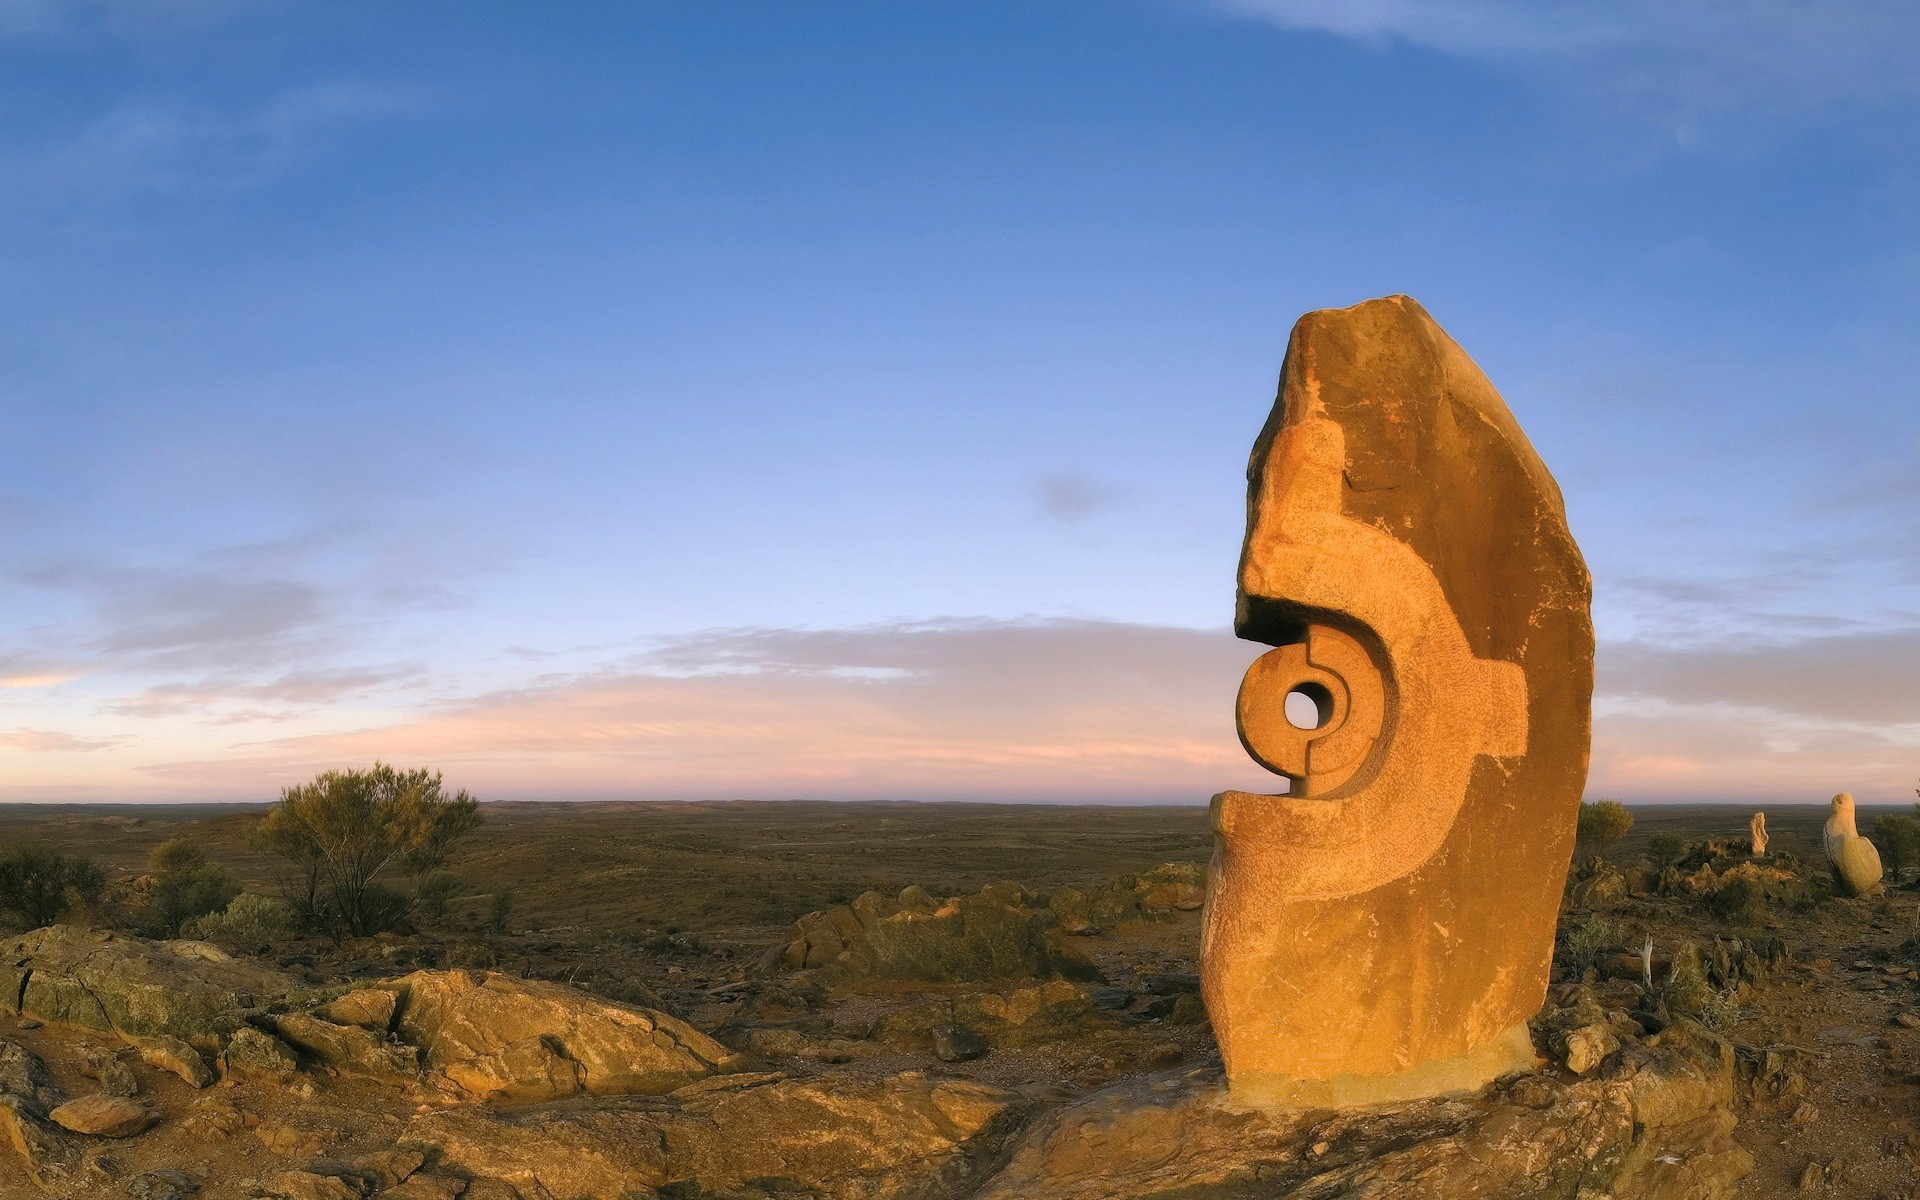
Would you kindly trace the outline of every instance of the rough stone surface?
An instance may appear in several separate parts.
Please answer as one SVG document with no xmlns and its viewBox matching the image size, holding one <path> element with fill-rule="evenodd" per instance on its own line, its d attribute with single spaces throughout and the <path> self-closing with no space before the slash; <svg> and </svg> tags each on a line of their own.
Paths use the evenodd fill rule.
<svg viewBox="0 0 1920 1200">
<path fill-rule="evenodd" d="M 182 1039 L 164 1035 L 148 1037 L 131 1036 L 126 1039 L 144 1063 L 173 1073 L 195 1088 L 204 1088 L 214 1083 L 216 1076 L 199 1051 Z"/>
<path fill-rule="evenodd" d="M 54 1123 L 70 1131 L 92 1136 L 116 1138 L 130 1137 L 145 1131 L 157 1119 L 153 1112 L 136 1100 L 100 1093 L 96 1093 L 67 1102 L 53 1109 L 49 1116 Z"/>
<path fill-rule="evenodd" d="M 285 1077 L 298 1070 L 298 1059 L 289 1047 L 274 1036 L 249 1026 L 243 1026 L 232 1032 L 221 1059 L 227 1071 L 258 1077 Z"/>
<path fill-rule="evenodd" d="M 339 1025 L 306 1014 L 290 1013 L 271 1017 L 271 1024 L 281 1040 L 333 1070 L 376 1077 L 416 1078 L 420 1071 L 421 1051 L 417 1047 L 394 1042 L 382 1035 L 356 1025 Z"/>
<path fill-rule="evenodd" d="M 397 1009 L 397 997 L 394 992 L 386 989 L 368 988 L 348 992 L 317 1009 L 313 1015 L 334 1024 L 354 1026 L 383 1033 L 391 1029 Z"/>
<path fill-rule="evenodd" d="M 1238 708 L 1243 741 L 1254 758 L 1293 781 L 1289 796 L 1225 792 L 1213 800 L 1216 846 L 1202 952 L 1206 1004 L 1236 1093 L 1274 1103 L 1373 1101 L 1467 1088 L 1532 1062 L 1523 1024 L 1543 1002 L 1559 905 L 1586 771 L 1593 650 L 1588 572 L 1568 531 L 1557 487 L 1487 378 L 1415 301 L 1396 296 L 1301 318 L 1287 351 L 1280 396 L 1251 456 L 1248 531 L 1241 564 L 1237 633 L 1275 647 L 1250 667 Z M 1296 729 L 1283 710 L 1295 689 L 1314 701 L 1322 721 L 1313 730 Z"/>
<path fill-rule="evenodd" d="M 184 1172 L 172 1169 L 163 1169 L 138 1175 L 128 1182 L 126 1193 L 130 1200 L 186 1200 L 200 1191 L 199 1181 Z"/>
<path fill-rule="evenodd" d="M 731 1195 L 756 1190 L 804 1194 L 826 1200 L 913 1200 L 958 1194 L 994 1154 L 1022 1112 L 1018 1096 L 980 1084 L 932 1080 L 912 1071 L 881 1080 L 845 1075 L 803 1080 L 774 1075 L 739 1075 L 706 1080 L 650 1104 L 568 1103 L 509 1113 L 464 1107 L 416 1118 L 404 1140 L 432 1148 L 451 1169 L 516 1186 L 524 1194 L 611 1200 L 650 1194 Z"/>
<path fill-rule="evenodd" d="M 31 1180 L 44 1191 L 58 1190 L 78 1173 L 80 1161 L 78 1152 L 59 1130 L 33 1111 L 30 1103 L 12 1095 L 0 1096 L 0 1133 L 18 1156 Z"/>
<path fill-rule="evenodd" d="M 242 1012 L 292 989 L 296 981 L 277 970 L 232 960 L 206 943 L 156 942 L 90 929 L 52 925 L 0 943 L 0 994 L 17 1014 L 136 1037 L 163 1035 L 186 1039 L 201 1036 L 222 1037 L 242 1023 Z"/>
<path fill-rule="evenodd" d="M 1234 1103 L 1217 1070 L 1132 1080 L 1048 1115 L 1019 1140 L 1006 1164 L 973 1200 L 1149 1200 L 1365 1197 L 1369 1200 L 1431 1200 L 1470 1196 L 1482 1200 L 1728 1200 L 1752 1162 L 1732 1138 L 1732 1050 L 1688 1031 L 1629 1050 L 1592 1077 L 1566 1084 L 1540 1075 L 1522 1076 L 1475 1098 L 1424 1101 L 1366 1112 L 1267 1111 Z"/>
<path fill-rule="evenodd" d="M 1750 838 L 1751 854 L 1757 857 L 1766 854 L 1769 838 L 1766 828 L 1765 812 L 1755 812 L 1750 822 Z"/>
<path fill-rule="evenodd" d="M 934 1056 L 944 1062 L 966 1062 L 982 1057 L 991 1049 L 985 1038 L 965 1026 L 948 1024 L 935 1027 L 930 1033 Z"/>
<path fill-rule="evenodd" d="M 423 1049 L 426 1066 L 454 1087 L 476 1097 L 519 1102 L 547 1101 L 583 1092 L 599 1095 L 662 1094 L 733 1065 L 733 1055 L 721 1044 L 678 1019 L 653 1010 L 605 1000 L 562 984 L 517 979 L 493 972 L 419 971 L 398 980 L 393 985 L 403 998 L 396 1030 L 405 1041 Z"/>
<path fill-rule="evenodd" d="M 1830 815 L 1824 827 L 1824 846 L 1837 885 L 1844 895 L 1859 896 L 1874 894 L 1882 890 L 1882 866 L 1878 852 L 1871 841 L 1859 835 L 1856 828 L 1854 798 L 1846 792 L 1832 797 Z"/>
<path fill-rule="evenodd" d="M 0 1093 L 20 1100 L 36 1115 L 43 1116 L 65 1099 L 53 1083 L 43 1061 L 31 1051 L 13 1041 L 0 1041 Z"/>
</svg>

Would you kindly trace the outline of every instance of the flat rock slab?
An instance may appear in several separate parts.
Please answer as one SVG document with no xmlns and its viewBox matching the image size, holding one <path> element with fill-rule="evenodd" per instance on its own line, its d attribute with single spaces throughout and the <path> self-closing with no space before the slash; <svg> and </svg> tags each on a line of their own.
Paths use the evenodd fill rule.
<svg viewBox="0 0 1920 1200">
<path fill-rule="evenodd" d="M 921 1200 L 963 1194 L 1018 1122 L 1024 1106 L 1012 1093 L 970 1082 L 931 1080 L 915 1071 L 878 1080 L 846 1073 L 805 1080 L 774 1074 L 722 1076 L 650 1102 L 575 1101 L 508 1113 L 476 1108 L 449 1109 L 414 1120 L 403 1141 L 431 1148 L 450 1168 L 515 1186 L 526 1194 L 616 1200 L 677 1187 L 695 1195 L 730 1195 L 771 1184 L 823 1200 Z"/>
<path fill-rule="evenodd" d="M 561 984 L 513 978 L 496 972 L 416 971 L 390 985 L 402 998 L 396 1032 L 407 1042 L 423 1049 L 426 1066 L 468 1096 L 518 1102 L 550 1101 L 582 1092 L 599 1095 L 659 1094 L 675 1090 L 733 1063 L 737 1055 L 686 1023 L 656 1010 L 609 1001 Z"/>
<path fill-rule="evenodd" d="M 157 1116 L 141 1102 L 100 1092 L 67 1102 L 53 1109 L 49 1116 L 54 1123 L 70 1131 L 92 1136 L 122 1138 L 137 1135 L 153 1125 Z"/>
</svg>

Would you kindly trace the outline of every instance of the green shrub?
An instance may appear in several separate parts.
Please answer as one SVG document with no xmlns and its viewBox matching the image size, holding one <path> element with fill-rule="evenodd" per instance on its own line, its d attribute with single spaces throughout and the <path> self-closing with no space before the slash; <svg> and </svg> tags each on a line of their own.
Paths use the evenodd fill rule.
<svg viewBox="0 0 1920 1200">
<path fill-rule="evenodd" d="M 507 930 L 515 908 L 515 895 L 512 888 L 506 887 L 493 892 L 490 900 L 486 924 L 489 931 L 495 934 L 504 934 Z"/>
<path fill-rule="evenodd" d="M 208 863 L 201 848 L 186 838 L 174 838 L 157 846 L 148 859 L 155 878 L 147 901 L 136 922 L 147 936 L 167 938 L 178 936 L 185 925 L 196 918 L 222 911 L 242 891 L 240 883 L 227 869 Z"/>
<path fill-rule="evenodd" d="M 1677 863 L 1686 852 L 1687 846 L 1685 840 L 1679 835 L 1672 833 L 1659 833 L 1653 835 L 1648 842 L 1646 856 L 1650 864 L 1657 872 Z"/>
<path fill-rule="evenodd" d="M 95 903 L 104 889 L 105 876 L 89 857 L 73 856 L 41 844 L 31 843 L 14 846 L 0 855 L 0 908 L 14 913 L 33 928 L 49 925 L 74 908 Z"/>
<path fill-rule="evenodd" d="M 1878 851 L 1884 866 L 1889 875 L 1897 874 L 1903 867 L 1920 864 L 1920 822 L 1913 817 L 1889 814 L 1877 817 L 1870 830 L 1870 839 Z"/>
<path fill-rule="evenodd" d="M 246 946 L 265 946 L 290 935 L 297 928 L 297 915 L 292 905 L 281 899 L 250 893 L 241 893 L 233 898 L 222 912 L 202 916 L 187 925 L 192 936 L 213 941 Z"/>
<path fill-rule="evenodd" d="M 1634 822 L 1631 813 L 1618 801 L 1605 799 L 1592 802 L 1582 802 L 1577 819 L 1577 839 L 1597 849 L 1612 844 L 1629 832 Z"/>
<path fill-rule="evenodd" d="M 1619 921 L 1596 914 L 1587 917 L 1571 927 L 1566 934 L 1563 944 L 1567 957 L 1575 963 L 1588 964 L 1601 953 L 1622 946 L 1627 935 L 1626 927 Z"/>
<path fill-rule="evenodd" d="M 438 869 L 423 876 L 416 882 L 415 901 L 418 910 L 437 921 L 447 917 L 451 900 L 462 890 L 463 884 L 453 873 Z"/>
<path fill-rule="evenodd" d="M 481 822 L 476 800 L 464 791 L 446 794 L 440 774 L 423 769 L 402 771 L 377 761 L 371 769 L 324 771 L 307 784 L 288 788 L 255 829 L 261 846 L 291 863 L 298 875 L 289 887 L 290 897 L 308 922 L 338 937 L 366 936 L 396 928 L 407 916 L 413 901 L 379 880 L 384 872 L 397 871 L 419 879 L 443 865 L 453 845 Z"/>
</svg>

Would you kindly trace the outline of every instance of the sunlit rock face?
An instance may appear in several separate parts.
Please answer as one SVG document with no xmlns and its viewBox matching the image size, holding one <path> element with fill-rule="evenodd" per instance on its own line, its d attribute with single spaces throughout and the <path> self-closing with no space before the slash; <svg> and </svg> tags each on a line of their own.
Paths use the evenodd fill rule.
<svg viewBox="0 0 1920 1200">
<path fill-rule="evenodd" d="M 1236 628 L 1241 637 L 1275 646 L 1250 668 L 1238 702 L 1241 737 L 1252 757 L 1291 781 L 1286 796 L 1227 792 L 1214 798 L 1216 849 L 1203 946 L 1203 992 L 1236 1096 L 1259 1103 L 1361 1103 L 1468 1089 L 1533 1062 L 1525 1022 L 1544 1002 L 1556 918 L 1587 767 L 1593 651 L 1589 575 L 1568 529 L 1559 490 L 1491 383 L 1415 301 L 1397 296 L 1305 315 L 1294 328 L 1274 409 L 1253 450 Z"/>
</svg>

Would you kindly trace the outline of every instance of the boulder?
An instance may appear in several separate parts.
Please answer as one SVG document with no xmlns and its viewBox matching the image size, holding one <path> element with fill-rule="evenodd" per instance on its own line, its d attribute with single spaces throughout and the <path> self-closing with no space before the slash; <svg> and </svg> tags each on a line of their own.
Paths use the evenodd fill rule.
<svg viewBox="0 0 1920 1200">
<path fill-rule="evenodd" d="M 49 926 L 0 943 L 0 995 L 12 999 L 11 1010 L 21 1015 L 134 1037 L 222 1038 L 244 1023 L 244 1012 L 294 989 L 297 981 L 278 970 L 232 960 L 205 943 L 152 941 L 84 928 Z"/>
<path fill-rule="evenodd" d="M 52 1122 L 70 1131 L 92 1136 L 115 1138 L 131 1137 L 145 1131 L 157 1120 L 157 1116 L 144 1105 L 135 1100 L 103 1093 L 96 1093 L 67 1102 L 53 1109 L 49 1116 Z"/>
<path fill-rule="evenodd" d="M 847 905 L 810 914 L 797 921 L 786 945 L 773 956 L 773 966 L 815 970 L 828 985 L 841 986 L 866 978 L 927 982 L 990 981 L 1007 979 L 1098 978 L 1098 971 L 1062 941 L 1061 916 L 1052 908 L 1035 905 L 1018 884 L 1001 882 L 976 893 L 936 903 L 920 888 L 910 888 L 894 899 L 869 891 Z"/>
<path fill-rule="evenodd" d="M 1753 1161 L 1732 1139 L 1731 1049 L 1688 1033 L 1628 1048 L 1590 1076 L 1569 1081 L 1536 1074 L 1514 1078 L 1477 1097 L 1428 1100 L 1352 1112 L 1260 1110 L 1231 1102 L 1219 1070 L 1136 1078 L 1049 1114 L 1020 1139 L 1005 1166 L 972 1196 L 978 1200 L 1168 1200 L 1193 1196 L 1364 1196 L 1371 1200 L 1573 1200 L 1605 1195 L 1615 1200 L 1731 1200 Z"/>
<path fill-rule="evenodd" d="M 195 1088 L 205 1088 L 214 1082 L 216 1076 L 198 1050 L 180 1038 L 163 1035 L 149 1037 L 130 1036 L 126 1039 L 143 1061 L 150 1066 L 173 1073 Z"/>
<path fill-rule="evenodd" d="M 991 1159 L 1022 1112 L 1018 1096 L 997 1089 L 963 1081 L 935 1081 L 912 1071 L 879 1080 L 839 1074 L 804 1080 L 774 1074 L 725 1076 L 694 1084 L 644 1108 L 577 1101 L 514 1112 L 477 1108 L 449 1109 L 415 1119 L 403 1140 L 434 1149 L 440 1162 L 455 1170 L 512 1185 L 524 1194 L 607 1200 L 650 1194 L 725 1195 L 769 1191 L 799 1193 L 825 1200 L 917 1200 L 960 1193 Z"/>
<path fill-rule="evenodd" d="M 476 1097 L 521 1102 L 549 1101 L 582 1092 L 600 1095 L 660 1094 L 733 1066 L 735 1058 L 724 1046 L 682 1021 L 658 1011 L 602 999 L 563 984 L 457 970 L 415 972 L 392 983 L 402 1000 L 396 1028 L 400 1038 L 422 1049 L 427 1067 L 458 1089 Z"/>
<path fill-rule="evenodd" d="M 1611 907 L 1625 900 L 1630 890 L 1628 879 L 1617 866 L 1603 859 L 1595 858 L 1582 866 L 1569 877 L 1566 903 L 1573 908 L 1602 909 Z"/>
</svg>

